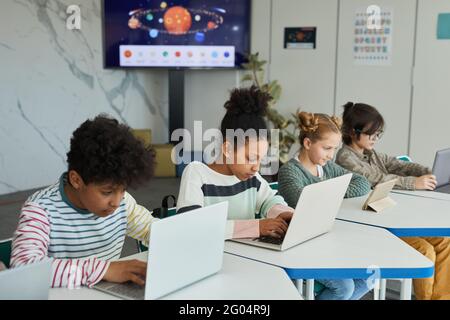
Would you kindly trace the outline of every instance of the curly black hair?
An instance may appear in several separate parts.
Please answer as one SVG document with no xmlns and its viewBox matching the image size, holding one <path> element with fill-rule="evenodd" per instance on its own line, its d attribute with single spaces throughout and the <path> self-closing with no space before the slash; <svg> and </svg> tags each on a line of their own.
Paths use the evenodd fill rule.
<svg viewBox="0 0 450 320">
<path fill-rule="evenodd" d="M 154 151 L 150 148 L 146 148 L 142 141 L 138 140 L 132 133 L 130 127 L 124 124 L 120 124 L 117 120 L 102 114 L 93 119 L 85 121 L 79 128 L 74 131 L 70 144 L 70 150 L 67 154 L 68 169 L 76 171 L 81 177 L 85 184 L 94 183 L 112 183 L 116 185 L 135 187 L 147 181 L 153 176 L 154 166 Z"/>
<path fill-rule="evenodd" d="M 253 129 L 257 131 L 261 129 L 267 129 L 267 125 L 264 116 L 266 115 L 268 106 L 272 98 L 268 93 L 261 91 L 257 86 L 252 86 L 249 88 L 237 88 L 232 91 L 229 99 L 224 106 L 227 110 L 226 114 L 223 119 L 221 125 L 221 131 L 223 136 L 226 137 L 226 130 L 229 129 L 235 130 L 242 129 L 244 132 L 250 129 Z"/>
</svg>

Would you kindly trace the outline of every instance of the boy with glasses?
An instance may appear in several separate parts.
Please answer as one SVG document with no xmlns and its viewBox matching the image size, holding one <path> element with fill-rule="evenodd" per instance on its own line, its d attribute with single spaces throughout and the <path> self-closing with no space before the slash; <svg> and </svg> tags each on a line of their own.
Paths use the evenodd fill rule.
<svg viewBox="0 0 450 320">
<path fill-rule="evenodd" d="M 372 186 L 397 178 L 396 189 L 413 190 L 434 190 L 437 184 L 436 177 L 432 175 L 430 169 L 416 163 L 401 161 L 394 157 L 375 151 L 374 147 L 377 141 L 383 136 L 384 120 L 380 113 L 373 107 L 369 105 L 361 103 L 354 104 L 350 102 L 344 106 L 343 122 L 342 131 L 344 144 L 342 148 L 337 154 L 336 159 L 336 163 L 345 168 L 364 176 L 371 182 Z"/>
</svg>

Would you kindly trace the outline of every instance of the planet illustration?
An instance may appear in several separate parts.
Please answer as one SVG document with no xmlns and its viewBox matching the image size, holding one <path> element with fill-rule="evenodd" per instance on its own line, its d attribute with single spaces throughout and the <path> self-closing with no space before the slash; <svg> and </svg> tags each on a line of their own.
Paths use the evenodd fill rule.
<svg viewBox="0 0 450 320">
<path fill-rule="evenodd" d="M 171 34 L 175 35 L 186 34 L 192 26 L 192 19 L 191 15 L 188 10 L 180 6 L 172 7 L 165 12 L 163 20 L 164 20 L 164 26 L 167 31 Z"/>
<path fill-rule="evenodd" d="M 224 21 L 222 14 L 226 14 L 226 10 L 219 8 L 214 8 L 210 10 L 203 9 L 187 8 L 180 5 L 170 6 L 165 2 L 161 2 L 159 7 L 147 9 L 137 9 L 129 12 L 130 18 L 128 22 L 129 29 L 138 30 L 136 29 L 147 31 L 150 38 L 155 39 L 162 35 L 176 36 L 193 35 L 196 42 L 203 43 L 206 39 L 207 33 L 215 30 L 219 28 L 223 25 Z"/>
<path fill-rule="evenodd" d="M 201 32 L 197 32 L 199 33 L 196 33 L 195 38 L 196 41 L 200 43 L 204 42 L 205 38 L 205 34 Z"/>
</svg>

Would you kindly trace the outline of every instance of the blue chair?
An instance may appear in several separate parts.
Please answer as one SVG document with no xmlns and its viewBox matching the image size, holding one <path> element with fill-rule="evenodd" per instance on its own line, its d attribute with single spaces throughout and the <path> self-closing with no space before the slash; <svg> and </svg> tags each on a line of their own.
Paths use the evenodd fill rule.
<svg viewBox="0 0 450 320">
<path fill-rule="evenodd" d="M 274 190 L 278 190 L 278 182 L 271 182 L 273 183 L 269 183 L 269 186 Z"/>
<path fill-rule="evenodd" d="M 10 266 L 10 260 L 12 243 L 12 239 L 8 239 L 4 240 L 0 240 L 0 261 L 4 263 L 7 268 L 11 267 Z"/>
<path fill-rule="evenodd" d="M 407 162 L 412 162 L 412 160 L 409 156 L 405 155 L 401 155 L 403 156 L 398 156 L 396 157 L 399 161 L 400 160 Z"/>
</svg>

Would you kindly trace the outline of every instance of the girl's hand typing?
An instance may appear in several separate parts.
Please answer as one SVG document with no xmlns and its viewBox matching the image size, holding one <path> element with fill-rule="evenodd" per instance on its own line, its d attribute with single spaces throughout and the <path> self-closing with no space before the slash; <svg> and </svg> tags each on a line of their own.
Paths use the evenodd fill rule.
<svg viewBox="0 0 450 320">
<path fill-rule="evenodd" d="M 263 219 L 259 221 L 260 235 L 261 236 L 268 236 L 272 237 L 279 238 L 283 237 L 287 231 L 288 225 L 285 220 L 279 217 L 278 217 L 274 219 Z"/>
</svg>

